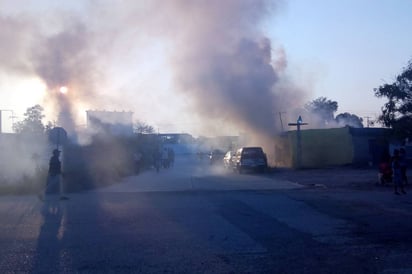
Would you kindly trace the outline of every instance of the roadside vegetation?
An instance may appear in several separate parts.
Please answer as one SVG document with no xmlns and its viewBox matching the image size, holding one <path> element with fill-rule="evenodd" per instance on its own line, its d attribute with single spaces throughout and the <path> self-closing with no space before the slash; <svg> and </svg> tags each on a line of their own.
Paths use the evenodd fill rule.
<svg viewBox="0 0 412 274">
<path fill-rule="evenodd" d="M 411 138 L 412 134 L 412 60 L 410 60 L 408 64 L 396 78 L 394 82 L 390 84 L 386 83 L 375 89 L 375 96 L 388 99 L 382 108 L 382 113 L 379 118 L 384 126 L 392 128 L 397 136 L 401 138 Z"/>
<path fill-rule="evenodd" d="M 61 157 L 63 173 L 64 191 L 73 192 L 112 184 L 121 178 L 135 174 L 135 170 L 133 154 L 138 152 L 142 156 L 141 163 L 141 169 L 146 169 L 152 167 L 153 157 L 159 146 L 157 135 L 153 134 L 153 127 L 144 123 L 138 122 L 135 126 L 135 134 L 129 137 L 121 137 L 108 134 L 94 135 L 89 145 L 81 145 L 68 140 L 60 145 L 59 149 L 63 151 Z M 14 124 L 15 134 L 3 135 L 0 147 L 2 151 L 0 165 L 0 195 L 22 195 L 39 193 L 45 186 L 47 180 L 48 164 L 52 150 L 57 146 L 51 142 L 50 134 L 53 129 L 52 122 L 48 122 L 45 126 L 43 122 L 43 109 L 39 104 L 27 109 L 23 120 Z"/>
</svg>

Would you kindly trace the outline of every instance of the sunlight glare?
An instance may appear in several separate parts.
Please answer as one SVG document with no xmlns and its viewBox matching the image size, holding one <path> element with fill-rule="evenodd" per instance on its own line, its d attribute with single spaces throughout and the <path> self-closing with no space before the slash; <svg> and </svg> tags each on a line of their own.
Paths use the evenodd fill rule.
<svg viewBox="0 0 412 274">
<path fill-rule="evenodd" d="M 63 87 L 60 87 L 59 91 L 61 92 L 59 93 L 66 94 L 68 92 L 68 88 L 66 86 L 62 86 Z"/>
<path fill-rule="evenodd" d="M 9 109 L 13 112 L 6 112 L 3 118 L 3 123 L 2 128 L 3 132 L 12 132 L 12 123 L 24 119 L 24 114 L 27 109 L 37 104 L 42 104 L 43 100 L 47 93 L 47 87 L 41 79 L 33 77 L 34 78 L 25 78 L 8 76 L 6 80 L 0 77 L 0 94 L 2 97 L 1 107 L 4 109 Z"/>
</svg>

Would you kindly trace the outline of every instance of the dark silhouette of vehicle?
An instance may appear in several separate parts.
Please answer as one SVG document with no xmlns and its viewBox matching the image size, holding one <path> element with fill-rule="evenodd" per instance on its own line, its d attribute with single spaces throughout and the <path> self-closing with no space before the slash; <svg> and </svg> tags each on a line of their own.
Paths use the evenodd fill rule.
<svg viewBox="0 0 412 274">
<path fill-rule="evenodd" d="M 210 164 L 213 165 L 217 163 L 220 164 L 222 164 L 223 158 L 225 154 L 222 150 L 216 149 L 212 150 L 209 155 Z"/>
<path fill-rule="evenodd" d="M 253 171 L 263 173 L 267 168 L 267 159 L 266 155 L 261 147 L 243 147 L 238 149 L 233 157 L 232 161 L 234 170 L 240 173 L 247 171 Z"/>
</svg>

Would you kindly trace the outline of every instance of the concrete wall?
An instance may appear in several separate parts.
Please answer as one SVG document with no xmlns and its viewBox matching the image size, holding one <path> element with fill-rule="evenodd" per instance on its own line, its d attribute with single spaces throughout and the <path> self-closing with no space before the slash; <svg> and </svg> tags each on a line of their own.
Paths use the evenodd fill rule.
<svg viewBox="0 0 412 274">
<path fill-rule="evenodd" d="M 301 130 L 301 168 L 315 168 L 329 166 L 351 164 L 354 153 L 353 149 L 352 138 L 347 127 L 343 128 L 319 129 Z M 297 167 L 297 131 L 289 131 L 280 136 L 275 139 L 275 160 L 278 166 L 293 167 Z"/>
<path fill-rule="evenodd" d="M 343 128 L 327 129 L 319 130 L 321 129 L 307 130 L 302 132 L 302 167 L 319 167 L 351 164 L 353 157 L 353 148 L 352 139 L 347 127 Z"/>
</svg>

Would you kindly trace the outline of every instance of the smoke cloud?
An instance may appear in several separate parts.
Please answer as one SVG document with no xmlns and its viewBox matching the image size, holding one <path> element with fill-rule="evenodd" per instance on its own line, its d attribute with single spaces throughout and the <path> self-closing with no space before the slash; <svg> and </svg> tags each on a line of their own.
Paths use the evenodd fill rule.
<svg viewBox="0 0 412 274">
<path fill-rule="evenodd" d="M 173 59 L 174 74 L 177 90 L 185 95 L 190 100 L 192 113 L 196 113 L 202 120 L 202 125 L 210 132 L 218 132 L 221 125 L 215 121 L 223 121 L 223 127 L 235 124 L 239 131 L 245 133 L 253 145 L 266 145 L 269 151 L 271 147 L 271 139 L 279 128 L 278 112 L 286 110 L 300 104 L 300 92 L 282 77 L 287 64 L 285 51 L 281 48 L 274 49 L 271 40 L 260 32 L 260 25 L 264 19 L 276 10 L 276 2 L 269 1 L 174 1 L 172 5 L 162 7 L 172 13 L 172 18 L 178 18 L 174 26 L 178 34 L 174 41 L 175 49 Z M 279 59 L 274 59 L 274 51 Z"/>
<path fill-rule="evenodd" d="M 40 38 L 39 41 L 32 50 L 33 56 L 33 67 L 35 74 L 42 78 L 48 87 L 48 98 L 53 106 L 56 106 L 58 114 L 57 119 L 57 123 L 65 128 L 70 132 L 75 132 L 75 112 L 77 104 L 82 103 L 89 104 L 90 98 L 96 98 L 96 90 L 95 85 L 98 81 L 97 73 L 99 69 L 95 61 L 96 59 L 95 54 L 91 49 L 92 36 L 87 29 L 82 23 L 75 23 L 65 27 L 63 31 L 59 32 L 54 35 Z M 62 93 L 62 87 L 66 88 L 67 92 Z"/>
<path fill-rule="evenodd" d="M 114 110 L 129 110 L 134 112 L 139 120 L 144 120 L 171 123 L 188 124 L 186 131 L 196 130 L 197 134 L 216 135 L 227 134 L 227 127 L 238 134 L 243 132 L 258 146 L 261 139 L 269 139 L 280 129 L 278 113 L 301 104 L 302 92 L 287 81 L 284 72 L 288 63 L 285 52 L 280 45 L 274 46 L 271 40 L 262 33 L 261 26 L 265 19 L 276 12 L 278 1 L 250 0 L 202 1 L 198 0 L 154 1 L 126 1 L 116 2 L 102 0 L 86 2 L 80 7 L 40 9 L 33 13 L 23 9 L 20 14 L 0 13 L 0 39 L 8 42 L 1 44 L 0 59 L 0 71 L 40 77 L 47 87 L 46 102 L 53 109 L 59 124 L 71 132 L 79 123 L 78 112 L 85 109 Z M 60 86 L 68 86 L 67 95 L 59 92 Z M 7 58 L 11 54 L 17 58 Z"/>
</svg>

